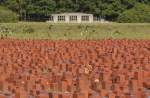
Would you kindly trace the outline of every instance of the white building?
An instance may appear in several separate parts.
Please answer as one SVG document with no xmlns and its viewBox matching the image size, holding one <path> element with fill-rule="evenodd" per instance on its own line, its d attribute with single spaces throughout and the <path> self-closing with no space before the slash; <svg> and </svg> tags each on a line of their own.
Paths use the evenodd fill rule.
<svg viewBox="0 0 150 98">
<path fill-rule="evenodd" d="M 64 23 L 92 23 L 94 20 L 93 14 L 79 13 L 63 13 L 61 14 L 51 14 L 51 15 L 48 22 L 61 23 L 61 22 Z"/>
</svg>

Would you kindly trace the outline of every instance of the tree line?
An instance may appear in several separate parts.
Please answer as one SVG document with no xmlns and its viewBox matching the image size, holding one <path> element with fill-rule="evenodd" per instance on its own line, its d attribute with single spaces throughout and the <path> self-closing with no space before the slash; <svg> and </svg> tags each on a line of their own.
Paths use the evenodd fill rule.
<svg viewBox="0 0 150 98">
<path fill-rule="evenodd" d="M 22 20 L 38 21 L 40 20 L 42 21 L 47 20 L 47 19 L 51 13 L 55 13 L 72 12 L 78 12 L 91 13 L 95 15 L 96 16 L 100 16 L 110 21 L 118 21 L 118 19 L 121 19 L 128 14 L 137 11 L 132 11 L 135 10 L 140 9 L 141 8 L 145 10 L 146 8 L 146 11 L 150 9 L 150 0 L 0 0 L 0 5 L 6 7 L 19 15 L 19 19 Z M 145 13 L 143 13 L 144 15 L 145 16 L 148 13 L 149 16 L 149 12 Z M 131 22 L 133 21 L 129 21 L 127 22 Z M 126 19 L 123 19 L 124 20 L 126 21 Z M 138 9 L 137 7 L 139 7 L 139 9 Z M 129 18 L 128 15 L 127 17 Z M 139 13 L 138 11 L 137 13 Z M 132 17 L 131 15 L 130 17 Z M 146 17 L 148 17 L 147 15 Z M 146 21 L 147 23 L 147 20 Z"/>
</svg>

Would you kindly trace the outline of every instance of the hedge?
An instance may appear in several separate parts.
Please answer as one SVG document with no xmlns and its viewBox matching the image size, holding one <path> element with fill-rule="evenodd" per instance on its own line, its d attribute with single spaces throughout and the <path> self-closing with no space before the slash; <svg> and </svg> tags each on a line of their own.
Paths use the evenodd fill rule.
<svg viewBox="0 0 150 98">
<path fill-rule="evenodd" d="M 18 15 L 10 10 L 6 8 L 0 6 L 0 20 L 1 24 L 3 21 L 4 23 L 9 22 L 17 22 L 18 20 Z"/>
</svg>

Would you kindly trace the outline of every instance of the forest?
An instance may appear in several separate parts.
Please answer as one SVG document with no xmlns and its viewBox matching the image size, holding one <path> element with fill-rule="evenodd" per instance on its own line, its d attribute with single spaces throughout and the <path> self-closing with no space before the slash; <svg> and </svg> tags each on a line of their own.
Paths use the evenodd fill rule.
<svg viewBox="0 0 150 98">
<path fill-rule="evenodd" d="M 0 12 L 4 9 L 10 10 L 15 13 L 19 20 L 24 21 L 43 21 L 47 20 L 47 19 L 51 13 L 55 13 L 72 12 L 78 12 L 91 13 L 97 16 L 103 17 L 105 19 L 110 21 L 125 22 L 150 22 L 150 0 L 0 0 Z M 5 16 L 6 15 L 2 16 L 2 14 L 1 13 L 0 18 Z M 0 21 L 2 20 L 4 19 L 0 19 Z M 1 7 L 6 7 L 4 8 Z"/>
</svg>

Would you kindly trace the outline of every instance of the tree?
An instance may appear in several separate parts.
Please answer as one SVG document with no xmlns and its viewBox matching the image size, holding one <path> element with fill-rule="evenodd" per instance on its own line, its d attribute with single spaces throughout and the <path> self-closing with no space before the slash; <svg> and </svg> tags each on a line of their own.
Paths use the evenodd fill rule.
<svg viewBox="0 0 150 98">
<path fill-rule="evenodd" d="M 4 3 L 4 0 L 0 0 L 0 5 Z"/>
<path fill-rule="evenodd" d="M 17 22 L 18 21 L 18 17 L 17 14 L 6 8 L 0 6 L 0 22 Z"/>
<path fill-rule="evenodd" d="M 136 22 L 149 22 L 150 24 L 150 6 L 149 6 L 145 4 L 137 4 L 135 7 L 124 12 L 118 17 L 118 22 L 128 22 L 129 23 L 134 22 L 138 23 Z"/>
<path fill-rule="evenodd" d="M 38 19 L 43 18 L 46 16 L 48 16 L 53 12 L 54 12 L 55 9 L 54 8 L 56 7 L 56 3 L 52 0 L 35 0 L 37 1 L 33 0 L 26 0 L 26 5 L 27 3 L 26 10 L 27 14 L 31 17 L 29 18 L 40 18 Z"/>
<path fill-rule="evenodd" d="M 0 0 L 0 4 L 3 5 L 7 7 L 18 14 L 19 14 L 21 21 L 22 19 L 25 20 L 27 16 L 28 18 L 28 20 L 42 20 L 48 17 L 51 13 L 55 13 L 72 12 L 78 12 L 91 13 L 95 15 L 96 16 L 100 16 L 105 17 L 105 19 L 112 21 L 117 21 L 118 18 L 122 13 L 135 7 L 138 3 L 143 4 L 150 6 L 150 0 Z"/>
<path fill-rule="evenodd" d="M 6 6 L 7 4 L 7 7 L 13 11 L 18 13 L 20 15 L 20 19 L 25 19 L 26 16 L 29 16 L 30 18 L 34 17 L 33 18 L 46 16 L 50 14 L 52 12 L 54 12 L 55 5 L 56 5 L 54 1 L 55 0 L 35 0 L 37 1 L 33 0 L 6 0 L 5 3 Z"/>
</svg>

